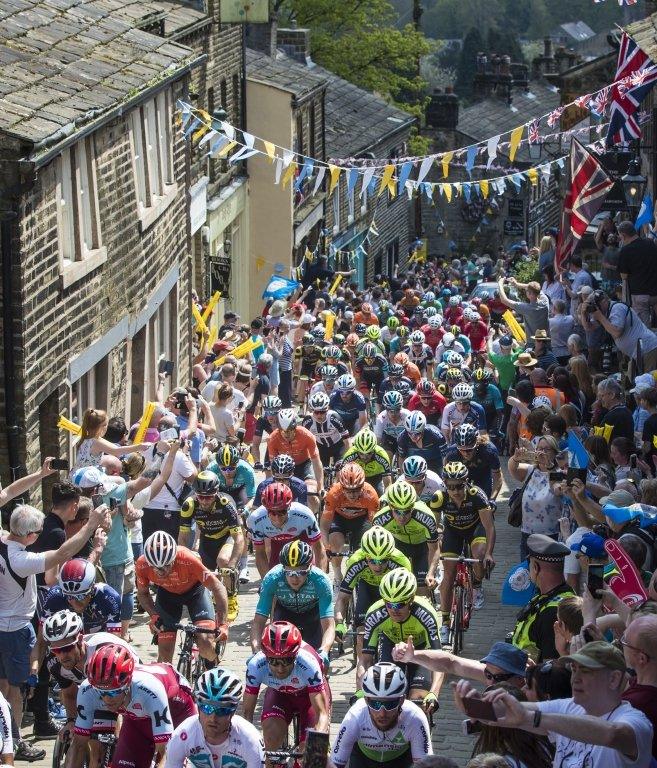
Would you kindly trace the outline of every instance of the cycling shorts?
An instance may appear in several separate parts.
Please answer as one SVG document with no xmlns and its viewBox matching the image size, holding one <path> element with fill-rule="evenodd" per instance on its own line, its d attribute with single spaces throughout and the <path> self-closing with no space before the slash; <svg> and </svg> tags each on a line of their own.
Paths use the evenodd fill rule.
<svg viewBox="0 0 657 768">
<path fill-rule="evenodd" d="M 324 446 L 318 443 L 318 449 L 321 461 L 324 466 L 328 466 L 332 458 L 336 462 L 340 459 L 345 452 L 347 448 L 346 444 L 344 440 L 341 440 L 337 443 L 330 446 Z"/>
<path fill-rule="evenodd" d="M 430 692 L 433 676 L 431 670 L 418 664 L 405 664 L 395 662 L 392 656 L 392 650 L 395 645 L 387 636 L 382 633 L 379 640 L 378 657 L 378 661 L 393 662 L 405 672 L 408 685 L 407 692 L 416 689 Z"/>
<path fill-rule="evenodd" d="M 224 545 L 230 538 L 232 534 L 228 533 L 219 539 L 209 539 L 201 536 L 199 543 L 199 555 L 204 566 L 213 572 L 217 570 L 217 559 L 219 552 Z"/>
<path fill-rule="evenodd" d="M 424 586 L 429 566 L 428 553 L 428 544 L 425 542 L 414 544 L 402 542 L 396 540 L 396 546 L 402 553 L 408 557 L 412 565 L 413 572 L 416 577 L 420 587 Z"/>
<path fill-rule="evenodd" d="M 286 693 L 267 687 L 263 703 L 261 721 L 274 717 L 281 718 L 289 725 L 292 721 L 294 714 L 299 714 L 299 743 L 306 743 L 306 732 L 308 728 L 313 728 L 316 723 L 316 716 L 306 689 L 293 693 Z M 326 682 L 323 694 L 328 713 L 330 713 L 331 701 L 330 690 Z"/>
<path fill-rule="evenodd" d="M 150 768 L 155 752 L 155 744 L 153 739 L 151 718 L 141 718 L 137 719 L 124 717 L 122 723 L 118 739 L 111 763 L 111 768 Z M 170 699 L 170 713 L 174 729 L 186 719 L 197 713 L 196 706 L 192 694 L 181 689 L 174 699 Z"/>
<path fill-rule="evenodd" d="M 334 533 L 341 533 L 350 544 L 353 552 L 359 547 L 362 536 L 365 531 L 372 526 L 368 519 L 367 515 L 355 518 L 347 518 L 342 516 L 336 512 L 329 530 L 329 534 Z"/>
<path fill-rule="evenodd" d="M 191 621 L 195 623 L 202 621 L 214 623 L 215 612 L 211 600 L 209 591 L 199 583 L 186 592 L 179 594 L 170 593 L 159 586 L 155 603 L 156 610 L 159 616 L 164 631 L 175 631 L 175 625 L 181 622 L 183 607 L 187 607 Z"/>
<path fill-rule="evenodd" d="M 402 754 L 397 756 L 388 763 L 375 760 L 365 755 L 361 750 L 357 741 L 354 745 L 351 756 L 349 761 L 348 768 L 379 768 L 388 764 L 394 766 L 394 768 L 410 768 L 413 764 L 412 753 L 409 744 L 406 750 Z"/>
<path fill-rule="evenodd" d="M 459 529 L 451 527 L 447 525 L 444 528 L 441 551 L 442 556 L 456 557 L 460 556 L 463 551 L 466 542 L 472 545 L 476 543 L 481 543 L 486 541 L 486 532 L 482 523 L 480 522 L 476 525 L 466 529 Z"/>
<path fill-rule="evenodd" d="M 308 611 L 303 613 L 292 611 L 284 607 L 277 603 L 274 609 L 272 621 L 287 621 L 296 625 L 302 635 L 302 639 L 316 650 L 318 650 L 321 644 L 323 633 L 320 618 L 318 605 Z"/>
<path fill-rule="evenodd" d="M 373 604 L 381 599 L 378 585 L 373 585 L 361 579 L 356 586 L 356 599 L 354 611 L 355 615 L 354 618 L 356 627 L 362 627 L 365 623 L 365 616 Z"/>
<path fill-rule="evenodd" d="M 296 464 L 293 474 L 294 476 L 303 481 L 314 478 L 313 470 L 311 461 L 308 459 L 300 464 Z"/>
</svg>

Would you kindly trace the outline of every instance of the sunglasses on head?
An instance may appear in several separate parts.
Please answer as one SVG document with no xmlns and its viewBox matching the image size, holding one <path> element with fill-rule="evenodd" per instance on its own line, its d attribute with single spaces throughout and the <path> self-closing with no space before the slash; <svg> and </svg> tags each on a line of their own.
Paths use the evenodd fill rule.
<svg viewBox="0 0 657 768">
<path fill-rule="evenodd" d="M 398 610 L 409 605 L 409 601 L 400 601 L 392 602 L 386 601 L 385 604 L 388 609 L 394 610 Z"/>
<path fill-rule="evenodd" d="M 235 713 L 237 709 L 237 704 L 225 706 L 206 703 L 199 703 L 198 707 L 201 712 L 206 715 L 215 715 L 221 717 L 229 716 Z"/>
<path fill-rule="evenodd" d="M 267 661 L 270 666 L 275 667 L 284 667 L 293 665 L 295 661 L 295 657 L 275 658 L 271 657 L 267 657 Z"/>
<path fill-rule="evenodd" d="M 126 693 L 128 687 L 119 688 L 110 690 L 106 690 L 98 688 L 95 689 L 99 694 L 102 698 L 116 698 Z"/>
<path fill-rule="evenodd" d="M 385 710 L 386 711 L 393 711 L 401 706 L 402 701 L 401 697 L 396 699 L 366 699 L 367 705 L 370 708 L 375 711 Z"/>
<path fill-rule="evenodd" d="M 73 649 L 77 645 L 77 641 L 67 644 L 63 646 L 57 647 L 51 647 L 50 650 L 53 654 L 57 655 L 66 653 Z"/>
</svg>

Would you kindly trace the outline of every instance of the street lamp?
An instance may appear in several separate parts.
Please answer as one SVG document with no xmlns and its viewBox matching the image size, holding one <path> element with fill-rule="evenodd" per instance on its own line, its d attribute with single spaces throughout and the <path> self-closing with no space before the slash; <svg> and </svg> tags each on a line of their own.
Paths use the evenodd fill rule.
<svg viewBox="0 0 657 768">
<path fill-rule="evenodd" d="M 637 157 L 629 162 L 626 174 L 621 177 L 624 192 L 627 205 L 630 212 L 636 211 L 640 208 L 643 197 L 643 192 L 647 179 L 640 173 L 640 161 Z"/>
</svg>

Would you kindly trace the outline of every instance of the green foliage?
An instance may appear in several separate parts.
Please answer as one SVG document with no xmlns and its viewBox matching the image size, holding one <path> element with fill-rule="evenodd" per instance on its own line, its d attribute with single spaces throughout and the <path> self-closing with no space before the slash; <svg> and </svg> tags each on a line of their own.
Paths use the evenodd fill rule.
<svg viewBox="0 0 657 768">
<path fill-rule="evenodd" d="M 516 36 L 508 30 L 504 30 L 493 27 L 488 31 L 488 44 L 486 50 L 492 53 L 496 53 L 500 55 L 509 55 L 512 62 L 524 62 L 523 52 Z"/>
<path fill-rule="evenodd" d="M 286 19 L 294 19 L 298 26 L 311 28 L 311 55 L 316 62 L 346 79 L 389 100 L 403 100 L 404 106 L 421 103 L 427 85 L 418 75 L 418 60 L 432 51 L 433 44 L 409 23 L 400 29 L 395 27 L 396 13 L 388 0 L 280 0 L 276 5 L 282 24 Z"/>
<path fill-rule="evenodd" d="M 455 89 L 458 94 L 466 99 L 471 98 L 473 91 L 473 80 L 476 69 L 476 56 L 478 52 L 483 51 L 485 47 L 483 38 L 481 33 L 477 27 L 472 27 L 465 36 L 459 58 L 457 68 L 457 76 L 455 85 Z"/>
<path fill-rule="evenodd" d="M 432 145 L 430 138 L 419 135 L 417 127 L 412 128 L 408 143 L 408 151 L 410 156 L 424 156 L 430 154 Z"/>
<path fill-rule="evenodd" d="M 522 261 L 518 262 L 515 269 L 515 276 L 519 282 L 524 284 L 533 281 L 537 281 L 542 284 L 541 274 L 538 269 L 538 260 Z"/>
</svg>

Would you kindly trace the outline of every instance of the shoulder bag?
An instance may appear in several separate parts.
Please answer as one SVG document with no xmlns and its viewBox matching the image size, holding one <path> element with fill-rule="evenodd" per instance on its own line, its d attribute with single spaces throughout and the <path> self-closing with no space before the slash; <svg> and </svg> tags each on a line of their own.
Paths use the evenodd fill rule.
<svg viewBox="0 0 657 768">
<path fill-rule="evenodd" d="M 533 467 L 528 473 L 522 485 L 514 490 L 509 498 L 509 511 L 507 521 L 509 525 L 517 528 L 521 526 L 522 520 L 522 498 L 529 481 L 535 470 Z"/>
</svg>

